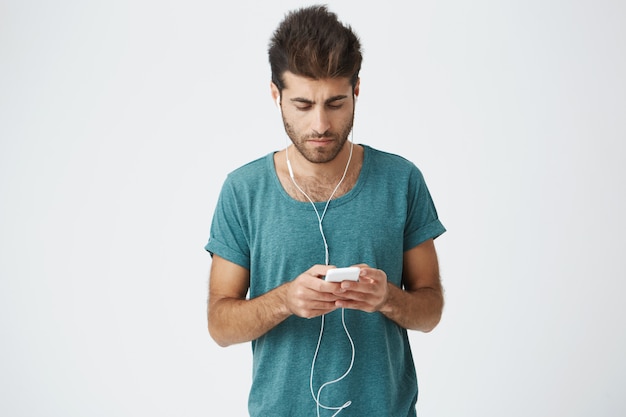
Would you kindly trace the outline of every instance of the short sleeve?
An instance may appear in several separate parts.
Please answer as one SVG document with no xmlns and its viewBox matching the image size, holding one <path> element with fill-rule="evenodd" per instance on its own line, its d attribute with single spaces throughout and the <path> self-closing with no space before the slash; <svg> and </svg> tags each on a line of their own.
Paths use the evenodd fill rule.
<svg viewBox="0 0 626 417">
<path fill-rule="evenodd" d="M 406 224 L 404 236 L 404 250 L 406 251 L 420 244 L 429 239 L 434 239 L 438 237 L 446 231 L 438 216 L 433 200 L 420 170 L 415 166 L 409 178 L 409 187 L 407 195 L 408 201 L 408 208 Z"/>
<path fill-rule="evenodd" d="M 211 255 L 215 254 L 229 261 L 248 269 L 250 268 L 250 252 L 244 230 L 240 208 L 241 206 L 237 201 L 237 194 L 233 188 L 231 180 L 230 182 L 228 177 L 222 188 L 213 217 L 208 243 L 206 244 L 205 248 Z"/>
</svg>

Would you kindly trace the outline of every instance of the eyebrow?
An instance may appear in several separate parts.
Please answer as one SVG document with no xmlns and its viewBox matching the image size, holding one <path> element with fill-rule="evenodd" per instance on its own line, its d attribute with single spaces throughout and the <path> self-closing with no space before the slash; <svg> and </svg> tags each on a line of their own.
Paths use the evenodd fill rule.
<svg viewBox="0 0 626 417">
<path fill-rule="evenodd" d="M 315 102 L 309 99 L 308 99 L 301 97 L 298 97 L 290 99 L 291 102 L 294 102 L 306 104 L 315 104 Z M 348 97 L 347 95 L 336 95 L 326 99 L 324 103 L 327 104 L 340 100 L 342 100 Z"/>
</svg>

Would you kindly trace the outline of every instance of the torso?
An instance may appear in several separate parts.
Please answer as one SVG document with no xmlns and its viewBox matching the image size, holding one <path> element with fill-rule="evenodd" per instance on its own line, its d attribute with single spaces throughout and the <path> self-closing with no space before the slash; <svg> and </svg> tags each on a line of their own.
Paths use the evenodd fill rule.
<svg viewBox="0 0 626 417">
<path fill-rule="evenodd" d="M 264 157 L 235 171 L 229 176 L 216 210 L 207 250 L 250 270 L 250 299 L 258 297 L 291 280 L 313 265 L 324 262 L 324 241 L 320 235 L 318 219 L 309 204 L 300 203 L 288 173 L 284 153 Z M 330 204 L 323 223 L 332 264 L 340 267 L 363 263 L 385 271 L 390 283 L 401 286 L 404 249 L 443 232 L 442 226 L 435 227 L 436 214 L 427 190 L 416 168 L 399 157 L 359 146 L 353 156 L 350 172 L 338 194 L 344 196 Z M 354 402 L 345 412 L 355 415 L 374 415 L 413 416 L 418 389 L 407 332 L 382 315 L 346 309 L 345 320 L 356 348 L 354 366 L 346 379 L 344 389 L 323 391 L 326 404 L 343 404 L 347 399 Z M 313 360 L 321 319 L 306 319 L 292 316 L 252 343 L 253 357 L 253 379 L 249 402 L 249 415 L 254 416 L 298 416 L 310 414 L 316 410 L 309 387 L 312 362 L 300 360 L 304 357 Z M 316 361 L 314 386 L 317 390 L 327 378 L 350 362 L 350 345 L 344 330 L 341 309 L 326 315 L 322 346 Z M 333 178 L 316 198 L 325 203 L 339 178 Z M 286 374 L 291 382 L 277 390 L 275 385 L 283 382 Z M 291 200 L 286 198 L 284 190 L 290 190 Z M 297 181 L 299 172 L 297 162 L 294 168 Z M 308 191 L 316 191 L 307 180 Z M 283 188 L 276 182 L 275 171 Z"/>
</svg>

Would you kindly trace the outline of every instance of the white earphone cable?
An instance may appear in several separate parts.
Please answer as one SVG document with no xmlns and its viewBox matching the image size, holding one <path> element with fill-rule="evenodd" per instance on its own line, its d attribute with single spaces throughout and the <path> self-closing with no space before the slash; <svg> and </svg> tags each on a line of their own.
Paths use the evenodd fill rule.
<svg viewBox="0 0 626 417">
<path fill-rule="evenodd" d="M 339 377 L 333 380 L 323 383 L 319 388 L 316 395 L 313 386 L 313 378 L 315 366 L 322 339 L 325 321 L 325 315 L 321 315 L 321 320 L 320 331 L 311 367 L 310 378 L 310 388 L 311 394 L 317 406 L 317 417 L 320 417 L 320 408 L 331 410 L 336 410 L 332 417 L 336 416 L 344 409 L 351 405 L 351 401 L 348 401 L 341 406 L 328 406 L 321 403 L 319 399 L 323 389 L 328 386 L 343 380 L 351 371 L 354 363 L 355 355 L 355 347 L 354 342 L 347 328 L 345 321 L 345 309 L 342 308 L 341 314 L 343 328 L 351 346 L 351 360 L 348 369 Z M 307 199 L 313 207 L 318 220 L 319 229 L 323 240 L 325 251 L 325 264 L 329 266 L 329 249 L 323 229 L 322 223 L 330 202 L 344 180 L 348 172 L 353 153 L 354 141 L 354 128 L 352 128 L 350 150 L 348 160 L 342 176 L 326 203 L 321 216 L 314 202 L 302 188 L 297 184 L 289 158 L 288 150 L 289 144 L 285 149 L 286 161 L 290 177 L 294 185 Z M 280 107 L 280 100 L 278 99 L 277 104 L 282 115 Z"/>
<path fill-rule="evenodd" d="M 325 264 L 329 266 L 329 251 L 327 241 L 323 229 L 322 223 L 330 202 L 332 198 L 344 180 L 347 174 L 352 157 L 354 143 L 351 141 L 350 151 L 348 160 L 342 176 L 340 180 L 334 189 L 326 203 L 321 217 L 314 202 L 301 188 L 296 182 L 288 155 L 288 146 L 285 150 L 287 161 L 287 163 L 291 179 L 295 187 L 306 197 L 313 207 L 316 214 L 321 235 L 323 239 L 325 250 Z"/>
</svg>

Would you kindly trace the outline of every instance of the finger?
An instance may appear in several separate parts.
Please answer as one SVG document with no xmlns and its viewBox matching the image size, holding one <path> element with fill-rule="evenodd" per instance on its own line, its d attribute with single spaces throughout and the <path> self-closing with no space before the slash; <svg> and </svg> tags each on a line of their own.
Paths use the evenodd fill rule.
<svg viewBox="0 0 626 417">
<path fill-rule="evenodd" d="M 324 283 L 321 280 L 315 279 L 316 282 L 313 282 L 311 287 L 307 286 L 302 286 L 294 291 L 294 298 L 307 302 L 315 301 L 324 302 L 334 302 L 337 298 L 332 289 L 328 291 L 320 290 L 320 286 L 319 283 Z"/>
<path fill-rule="evenodd" d="M 338 294 L 334 294 L 338 300 L 350 301 L 357 302 L 368 303 L 372 300 L 376 298 L 374 294 L 370 292 L 352 291 L 347 291 Z"/>
<path fill-rule="evenodd" d="M 307 272 L 308 274 L 317 278 L 324 277 L 329 269 L 337 268 L 333 265 L 326 265 L 316 264 L 318 265 L 313 265 Z"/>
<path fill-rule="evenodd" d="M 350 292 L 369 293 L 376 292 L 376 289 L 379 283 L 369 278 L 356 282 L 350 281 L 344 281 L 340 283 L 340 289 L 336 292 L 343 294 Z"/>
<path fill-rule="evenodd" d="M 306 307 L 300 308 L 295 311 L 295 314 L 301 317 L 306 318 L 311 318 L 326 314 L 337 309 L 335 302 L 329 302 L 325 303 L 309 303 Z"/>
<path fill-rule="evenodd" d="M 379 269 L 369 268 L 361 268 L 359 276 L 359 282 L 380 283 L 387 281 L 387 276 L 385 272 Z"/>
</svg>

